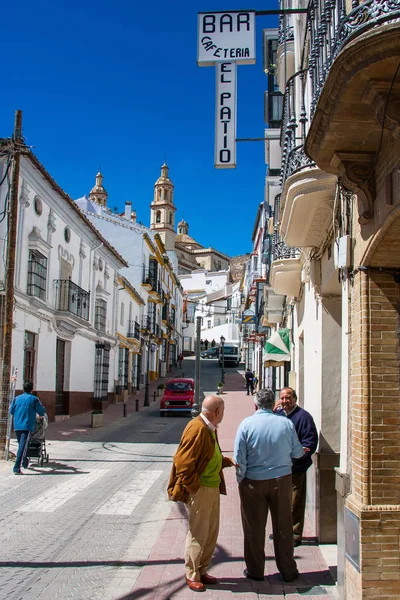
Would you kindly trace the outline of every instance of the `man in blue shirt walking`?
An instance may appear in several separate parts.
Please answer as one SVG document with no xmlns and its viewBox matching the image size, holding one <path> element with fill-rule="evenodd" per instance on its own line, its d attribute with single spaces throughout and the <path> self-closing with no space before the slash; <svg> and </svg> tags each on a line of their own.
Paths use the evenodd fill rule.
<svg viewBox="0 0 400 600">
<path fill-rule="evenodd" d="M 234 461 L 237 465 L 237 477 L 241 502 L 241 513 L 244 536 L 244 556 L 247 568 L 244 573 L 247 578 L 259 581 L 264 580 L 265 554 L 264 550 L 268 510 L 270 510 L 274 535 L 274 543 L 275 557 L 278 569 L 285 581 L 292 581 L 298 577 L 297 567 L 294 557 L 291 504 L 292 484 L 292 458 L 301 458 L 305 452 L 299 441 L 293 423 L 288 419 L 283 419 L 272 412 L 274 405 L 274 392 L 268 388 L 257 392 L 254 398 L 257 410 L 253 415 L 243 420 L 237 431 L 234 448 Z"/>
<path fill-rule="evenodd" d="M 24 393 L 16 397 L 11 404 L 10 411 L 14 418 L 14 428 L 18 442 L 18 449 L 16 459 L 13 470 L 14 474 L 18 475 L 22 474 L 21 469 L 21 463 L 24 468 L 28 468 L 29 460 L 27 453 L 31 433 L 35 431 L 36 415 L 43 417 L 45 413 L 45 409 L 37 397 L 32 394 L 33 386 L 32 382 L 28 381 L 24 385 Z"/>
</svg>

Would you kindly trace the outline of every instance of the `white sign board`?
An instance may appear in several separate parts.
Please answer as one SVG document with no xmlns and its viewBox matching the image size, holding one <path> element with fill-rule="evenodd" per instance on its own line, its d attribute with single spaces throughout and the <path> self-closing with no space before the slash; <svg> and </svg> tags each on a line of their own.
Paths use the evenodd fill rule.
<svg viewBox="0 0 400 600">
<path fill-rule="evenodd" d="M 215 143 L 215 168 L 236 168 L 236 73 L 237 75 L 236 63 L 232 62 L 224 62 L 216 64 L 216 120 Z"/>
<path fill-rule="evenodd" d="M 238 64 L 254 64 L 256 60 L 255 27 L 255 11 L 232 11 L 228 12 L 198 13 L 198 57 L 197 61 L 199 66 L 210 66 L 222 61 L 234 61 Z"/>
</svg>

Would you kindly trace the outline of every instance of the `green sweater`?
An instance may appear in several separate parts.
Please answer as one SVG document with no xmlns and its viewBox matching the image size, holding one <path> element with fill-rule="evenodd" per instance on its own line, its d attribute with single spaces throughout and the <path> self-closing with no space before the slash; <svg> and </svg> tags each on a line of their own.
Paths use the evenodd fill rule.
<svg viewBox="0 0 400 600">
<path fill-rule="evenodd" d="M 215 441 L 215 447 L 213 456 L 206 467 L 200 477 L 200 485 L 207 487 L 218 488 L 220 484 L 220 472 L 222 465 L 222 455 L 218 444 L 216 440 L 215 432 L 211 432 Z"/>
</svg>

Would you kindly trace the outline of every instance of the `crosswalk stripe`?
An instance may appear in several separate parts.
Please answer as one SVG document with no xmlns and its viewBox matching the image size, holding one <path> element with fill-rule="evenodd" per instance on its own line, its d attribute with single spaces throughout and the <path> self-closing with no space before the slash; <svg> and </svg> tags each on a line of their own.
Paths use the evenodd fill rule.
<svg viewBox="0 0 400 600">
<path fill-rule="evenodd" d="M 25 505 L 16 510 L 20 512 L 40 512 L 44 513 L 53 512 L 63 505 L 80 492 L 96 481 L 108 472 L 108 469 L 94 469 L 87 473 L 74 475 L 66 481 L 52 488 Z"/>
<path fill-rule="evenodd" d="M 95 511 L 95 514 L 108 515 L 130 515 L 134 509 L 144 497 L 150 488 L 161 475 L 164 472 L 160 470 L 144 470 L 137 473 L 132 480 L 114 494 Z"/>
</svg>

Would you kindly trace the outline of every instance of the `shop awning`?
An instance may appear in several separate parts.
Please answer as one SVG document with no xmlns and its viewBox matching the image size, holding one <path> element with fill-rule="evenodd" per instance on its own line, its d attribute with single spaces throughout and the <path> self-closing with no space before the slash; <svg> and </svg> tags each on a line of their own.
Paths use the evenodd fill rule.
<svg viewBox="0 0 400 600">
<path fill-rule="evenodd" d="M 266 342 L 264 348 L 264 354 L 263 356 L 264 366 L 281 366 L 281 364 L 270 364 L 271 362 L 276 363 L 281 363 L 286 361 L 290 361 L 290 331 L 287 329 L 279 329 L 274 332 Z"/>
</svg>

